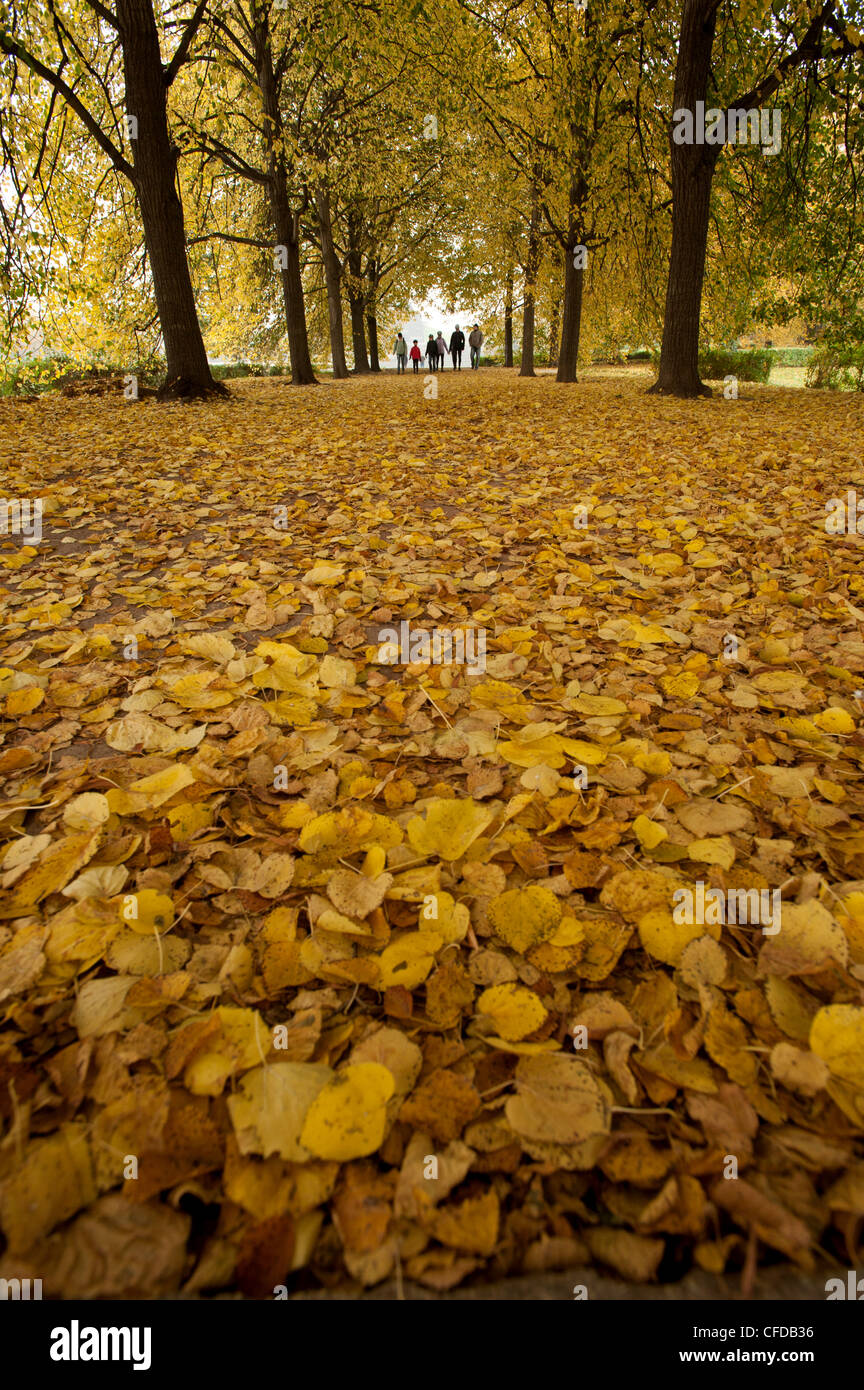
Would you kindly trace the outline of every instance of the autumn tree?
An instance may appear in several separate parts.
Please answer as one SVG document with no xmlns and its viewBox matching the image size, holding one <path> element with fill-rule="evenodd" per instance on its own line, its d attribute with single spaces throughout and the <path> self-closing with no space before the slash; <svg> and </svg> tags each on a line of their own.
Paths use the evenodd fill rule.
<svg viewBox="0 0 864 1390">
<path fill-rule="evenodd" d="M 700 317 L 713 179 L 722 149 L 737 139 L 740 115 L 754 110 L 759 112 L 798 69 L 837 65 L 864 51 L 854 20 L 862 8 L 854 0 L 841 12 L 834 0 L 805 7 L 787 4 L 751 6 L 742 30 L 730 8 L 721 8 L 721 0 L 683 0 L 669 140 L 672 189 L 672 235 L 659 375 L 652 392 L 687 397 L 711 393 L 700 380 L 698 365 Z M 731 100 L 719 94 L 718 77 L 727 91 L 738 83 L 741 72 L 753 72 L 757 65 L 762 69 L 743 94 Z M 718 115 L 707 131 L 687 130 L 680 113 L 696 122 L 707 107 Z M 712 61 L 720 27 L 726 72 L 715 75 Z"/>
<path fill-rule="evenodd" d="M 586 265 L 591 251 L 621 231 L 620 188 L 628 173 L 626 132 L 636 106 L 629 89 L 638 89 L 639 64 L 656 0 L 611 4 L 590 0 L 583 4 L 556 4 L 551 0 L 520 0 L 520 4 L 476 7 L 468 0 L 460 1 L 478 27 L 485 67 L 478 97 L 479 121 L 489 153 L 507 163 L 523 189 L 524 247 L 522 264 L 524 281 L 522 374 L 532 375 L 533 333 L 537 277 L 545 245 L 553 246 L 562 268 L 561 328 L 558 381 L 576 381 Z"/>
<path fill-rule="evenodd" d="M 309 349 L 300 260 L 302 218 L 310 199 L 302 165 L 302 128 L 308 65 L 316 62 L 310 41 L 321 11 L 313 6 L 289 12 L 277 9 L 267 0 L 232 0 L 224 10 L 211 10 L 209 20 L 212 42 L 205 55 L 206 73 L 200 84 L 206 95 L 196 100 L 185 124 L 189 151 L 217 157 L 231 173 L 258 186 L 266 197 L 272 234 L 271 254 L 281 281 L 293 384 L 314 384 L 316 380 Z M 217 235 L 249 240 L 222 228 Z"/>
<path fill-rule="evenodd" d="M 204 0 L 182 22 L 159 12 L 162 31 L 180 29 L 170 62 L 163 63 L 159 27 L 152 0 L 117 0 L 115 11 L 95 0 L 86 8 L 49 0 L 47 14 L 27 0 L 10 8 L 0 34 L 0 49 L 16 69 L 26 68 L 35 80 L 48 85 L 56 99 L 48 109 L 52 121 L 63 104 L 77 117 L 114 170 L 132 184 L 141 219 L 167 363 L 167 374 L 160 393 L 163 397 L 196 395 L 220 389 L 213 382 L 197 314 L 186 250 L 183 210 L 176 188 L 177 147 L 169 130 L 167 97 L 195 39 L 204 14 Z M 124 127 L 131 156 L 124 153 Z"/>
</svg>

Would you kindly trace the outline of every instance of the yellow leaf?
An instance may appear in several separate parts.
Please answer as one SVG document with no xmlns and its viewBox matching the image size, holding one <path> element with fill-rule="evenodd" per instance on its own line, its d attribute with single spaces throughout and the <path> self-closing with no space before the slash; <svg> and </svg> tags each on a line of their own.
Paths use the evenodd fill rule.
<svg viewBox="0 0 864 1390">
<path fill-rule="evenodd" d="M 222 1006 L 214 1011 L 220 1026 L 220 1034 L 206 1052 L 198 1054 L 186 1066 L 183 1079 L 185 1087 L 194 1095 L 216 1096 L 221 1094 L 226 1080 L 237 1072 L 251 1068 L 264 1061 L 272 1047 L 272 1036 L 256 1010 Z"/>
<path fill-rule="evenodd" d="M 174 906 L 171 897 L 154 889 L 144 889 L 119 901 L 118 908 L 118 916 L 122 922 L 139 935 L 165 934 L 174 923 Z"/>
<path fill-rule="evenodd" d="M 300 849 L 314 854 L 322 848 L 339 845 L 343 853 L 350 852 L 373 845 L 390 848 L 402 842 L 402 832 L 397 822 L 359 806 L 348 806 L 337 812 L 327 812 L 312 819 L 303 826 L 299 838 Z"/>
<path fill-rule="evenodd" d="M 752 683 L 755 688 L 764 693 L 784 693 L 791 690 L 801 690 L 805 683 L 805 677 L 796 671 L 778 671 L 763 672 L 753 677 Z"/>
<path fill-rule="evenodd" d="M 279 1061 L 255 1068 L 247 1073 L 239 1083 L 236 1093 L 228 1098 L 227 1105 L 241 1154 L 278 1155 L 291 1162 L 304 1163 L 311 1157 L 310 1151 L 301 1143 L 301 1134 L 309 1107 L 334 1075 L 330 1067 L 312 1063 Z"/>
<path fill-rule="evenodd" d="M 488 807 L 479 805 L 471 799 L 437 799 L 430 802 L 425 809 L 425 819 L 418 816 L 408 821 L 407 834 L 412 847 L 421 855 L 435 854 L 444 860 L 451 861 L 461 858 L 471 844 L 486 828 L 494 817 L 494 811 Z"/>
<path fill-rule="evenodd" d="M 491 1018 L 502 1038 L 509 1041 L 520 1040 L 541 1027 L 547 1016 L 547 1010 L 534 992 L 514 982 L 493 986 L 483 991 L 477 1002 L 478 1012 Z"/>
<path fill-rule="evenodd" d="M 184 637 L 181 645 L 185 651 L 220 664 L 225 664 L 233 659 L 236 655 L 236 649 L 228 637 L 223 634 L 215 633 L 194 633 Z"/>
<path fill-rule="evenodd" d="M 194 775 L 185 764 L 175 764 L 168 768 L 132 783 L 129 789 L 131 793 L 143 796 L 148 807 L 157 808 L 172 797 L 195 781 Z"/>
<path fill-rule="evenodd" d="M 555 735 L 525 743 L 514 740 L 499 742 L 498 751 L 507 761 L 524 768 L 530 768 L 544 764 L 553 769 L 561 768 L 565 762 L 562 740 Z"/>
<path fill-rule="evenodd" d="M 110 808 L 106 798 L 102 793 L 88 792 L 73 798 L 64 808 L 63 816 L 64 824 L 71 830 L 92 831 L 105 822 L 110 814 Z"/>
<path fill-rule="evenodd" d="M 673 573 L 682 567 L 684 562 L 675 552 L 640 552 L 637 559 L 648 568 L 656 572 L 669 575 Z"/>
<path fill-rule="evenodd" d="M 319 677 L 323 686 L 335 688 L 353 686 L 356 681 L 356 669 L 353 663 L 349 660 L 328 655 L 323 658 L 319 668 Z"/>
<path fill-rule="evenodd" d="M 211 827 L 215 818 L 215 808 L 203 802 L 187 802 L 168 810 L 166 814 L 171 828 L 172 838 L 178 842 L 188 841 L 200 830 Z"/>
<path fill-rule="evenodd" d="M 303 576 L 303 583 L 326 586 L 332 586 L 340 582 L 344 576 L 344 569 L 326 562 L 322 562 L 306 572 Z"/>
<path fill-rule="evenodd" d="M 55 967 L 73 964 L 78 971 L 86 970 L 101 957 L 120 930 L 120 925 L 109 904 L 100 899 L 88 899 L 71 904 L 52 918 L 50 934 L 44 948 L 46 957 Z"/>
<path fill-rule="evenodd" d="M 0 905 L 0 918 L 14 918 L 27 915 L 47 894 L 61 890 L 94 855 L 101 840 L 101 829 L 77 833 L 55 842 L 42 854 L 37 864 L 29 868 Z"/>
<path fill-rule="evenodd" d="M 527 954 L 530 962 L 543 972 L 555 973 L 575 968 L 581 960 L 584 952 L 585 928 L 584 923 L 570 916 L 564 916 L 549 939 L 530 948 Z"/>
<path fill-rule="evenodd" d="M 13 718 L 24 716 L 32 712 L 44 701 L 45 693 L 38 685 L 32 685 L 11 692 L 7 697 L 5 709 L 7 715 Z"/>
<path fill-rule="evenodd" d="M 717 865 L 727 870 L 731 868 L 735 860 L 736 855 L 734 846 L 727 836 L 703 838 L 693 841 L 687 847 L 687 854 L 689 859 L 702 863 Z"/>
<path fill-rule="evenodd" d="M 813 722 L 826 733 L 834 735 L 839 734 L 853 734 L 856 729 L 856 723 L 847 711 L 841 708 L 832 707 L 814 715 Z"/>
<path fill-rule="evenodd" d="M 213 677 L 212 673 L 196 672 L 180 678 L 169 687 L 172 701 L 191 709 L 204 708 L 219 708 L 233 702 L 236 697 L 236 692 L 222 689 L 209 689 Z"/>
<path fill-rule="evenodd" d="M 0 1220 L 11 1255 L 28 1249 L 57 1225 L 96 1200 L 97 1194 L 89 1146 L 84 1125 L 67 1123 L 53 1136 L 31 1141 L 22 1159 L 16 1164 L 0 1186 Z"/>
<path fill-rule="evenodd" d="M 434 963 L 434 954 L 444 943 L 443 935 L 434 930 L 421 930 L 416 932 L 408 933 L 386 947 L 380 957 L 382 989 L 401 984 L 409 991 L 426 979 Z"/>
<path fill-rule="evenodd" d="M 668 831 L 663 827 L 643 814 L 636 817 L 633 823 L 633 831 L 643 848 L 649 851 L 668 838 Z"/>
<path fill-rule="evenodd" d="M 301 1143 L 318 1158 L 345 1161 L 374 1153 L 383 1142 L 387 1121 L 387 1103 L 395 1088 L 394 1075 L 384 1066 L 375 1062 L 362 1062 L 348 1065 L 334 1076 L 313 1100 L 306 1115 L 301 1136 Z"/>
<path fill-rule="evenodd" d="M 560 737 L 558 741 L 562 749 L 578 764 L 583 764 L 587 766 L 597 766 L 603 763 L 608 755 L 607 750 L 586 742 L 582 740 Z M 611 701 L 609 703 L 620 703 Z"/>
<path fill-rule="evenodd" d="M 435 1239 L 444 1245 L 486 1256 L 491 1255 L 497 1243 L 500 1214 L 499 1194 L 493 1189 L 477 1196 L 468 1198 L 455 1207 L 445 1207 L 436 1213 L 432 1228 Z"/>
<path fill-rule="evenodd" d="M 825 799 L 835 804 L 840 803 L 846 799 L 847 795 L 846 789 L 840 784 L 835 781 L 814 776 L 813 783 L 821 796 Z"/>
<path fill-rule="evenodd" d="M 676 923 L 666 908 L 657 908 L 645 914 L 639 921 L 638 928 L 641 943 L 651 957 L 676 966 L 688 944 L 705 934 L 705 926 L 694 923 Z"/>
<path fill-rule="evenodd" d="M 466 905 L 455 901 L 451 894 L 441 891 L 426 895 L 434 901 L 424 903 L 420 916 L 420 929 L 429 926 L 442 937 L 444 944 L 456 943 L 465 939 L 470 922 L 470 914 Z"/>
<path fill-rule="evenodd" d="M 548 890 L 538 885 L 529 886 L 506 891 L 490 903 L 488 910 L 488 918 L 497 935 L 515 950 L 523 954 L 531 947 L 552 937 L 563 916 L 560 900 Z"/>
<path fill-rule="evenodd" d="M 190 730 L 174 730 L 154 719 L 148 714 L 140 710 L 135 710 L 109 725 L 104 736 L 108 746 L 122 752 L 131 752 L 142 750 L 146 752 L 171 753 L 194 748 L 202 741 L 207 729 L 207 724 L 201 724 Z"/>
<path fill-rule="evenodd" d="M 691 1089 L 704 1094 L 715 1094 L 718 1088 L 713 1076 L 710 1065 L 702 1059 L 687 1059 L 679 1057 L 669 1043 L 664 1042 L 638 1055 L 639 1064 L 649 1071 L 678 1087 Z"/>
<path fill-rule="evenodd" d="M 811 1051 L 825 1062 L 834 1076 L 850 1083 L 856 1088 L 864 1090 L 864 1008 L 850 1004 L 827 1005 L 818 1011 L 812 1021 L 809 1040 Z"/>
<path fill-rule="evenodd" d="M 580 694 L 572 702 L 573 709 L 590 717 L 598 717 L 615 716 L 627 714 L 627 706 L 620 700 L 616 698 L 586 694 Z"/>
<path fill-rule="evenodd" d="M 516 1133 L 530 1140 L 567 1144 L 579 1143 L 593 1135 L 608 1133 L 610 1122 L 609 1103 L 588 1065 L 579 1058 L 559 1054 L 522 1057 L 516 1068 L 516 1094 L 507 1101 L 505 1111 L 508 1123 Z"/>
<path fill-rule="evenodd" d="M 699 690 L 699 679 L 692 671 L 685 671 L 675 675 L 668 675 L 660 678 L 660 684 L 665 694 L 672 698 L 691 700 Z"/>
<path fill-rule="evenodd" d="M 635 767 L 653 776 L 663 776 L 671 770 L 672 764 L 669 754 L 663 750 L 659 749 L 641 749 L 635 753 L 632 760 Z"/>
</svg>

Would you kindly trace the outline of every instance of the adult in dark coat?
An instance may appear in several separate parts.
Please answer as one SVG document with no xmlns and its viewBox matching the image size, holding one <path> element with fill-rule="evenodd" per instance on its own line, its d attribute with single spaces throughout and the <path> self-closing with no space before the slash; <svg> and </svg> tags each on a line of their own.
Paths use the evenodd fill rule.
<svg viewBox="0 0 864 1390">
<path fill-rule="evenodd" d="M 451 336 L 449 344 L 449 350 L 452 358 L 454 370 L 461 370 L 461 359 L 465 344 L 465 336 L 457 324 L 455 329 Z"/>
</svg>

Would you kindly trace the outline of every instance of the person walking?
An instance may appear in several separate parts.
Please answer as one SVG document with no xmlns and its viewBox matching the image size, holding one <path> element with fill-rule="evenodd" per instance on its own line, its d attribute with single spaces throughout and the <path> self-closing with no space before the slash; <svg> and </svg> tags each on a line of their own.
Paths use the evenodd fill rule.
<svg viewBox="0 0 864 1390">
<path fill-rule="evenodd" d="M 450 353 L 452 358 L 454 370 L 461 370 L 461 359 L 465 344 L 465 336 L 457 324 L 454 331 L 451 335 L 449 346 Z"/>
<path fill-rule="evenodd" d="M 410 355 L 412 362 L 412 366 L 414 374 L 418 374 L 420 361 L 422 356 L 417 340 L 413 340 L 412 346 L 410 350 Z"/>
<path fill-rule="evenodd" d="M 482 332 L 479 327 L 479 325 L 475 323 L 468 339 L 470 350 L 470 359 L 472 369 L 479 368 L 480 354 L 480 349 L 484 339 Z"/>
<path fill-rule="evenodd" d="M 425 353 L 429 369 L 433 372 L 437 372 L 438 360 L 438 353 L 437 342 L 431 331 L 426 346 Z"/>
<path fill-rule="evenodd" d="M 447 345 L 440 329 L 436 341 L 439 364 L 439 370 L 444 370 L 444 363 L 447 350 Z"/>
<path fill-rule="evenodd" d="M 406 367 L 407 347 L 407 343 L 401 332 L 398 332 L 395 344 L 395 351 L 397 363 L 397 372 L 404 372 Z"/>
</svg>

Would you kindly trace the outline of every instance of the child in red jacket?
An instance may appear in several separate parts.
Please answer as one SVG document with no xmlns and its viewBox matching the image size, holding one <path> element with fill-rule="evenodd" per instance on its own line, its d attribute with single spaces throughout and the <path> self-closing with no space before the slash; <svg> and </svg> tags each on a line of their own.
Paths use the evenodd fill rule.
<svg viewBox="0 0 864 1390">
<path fill-rule="evenodd" d="M 412 367 L 415 374 L 419 371 L 419 364 L 422 357 L 422 353 L 418 345 L 417 340 L 413 340 L 412 346 L 410 350 L 410 357 L 412 361 Z"/>
</svg>

